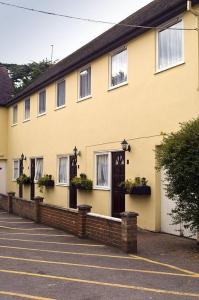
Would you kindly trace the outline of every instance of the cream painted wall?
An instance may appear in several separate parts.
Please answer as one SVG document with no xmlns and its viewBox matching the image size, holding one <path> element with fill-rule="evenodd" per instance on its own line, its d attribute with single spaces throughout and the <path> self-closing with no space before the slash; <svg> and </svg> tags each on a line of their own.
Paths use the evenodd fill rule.
<svg viewBox="0 0 199 300">
<path fill-rule="evenodd" d="M 147 177 L 152 189 L 152 197 L 139 199 L 131 196 L 126 196 L 126 210 L 136 211 L 140 214 L 138 221 L 139 226 L 151 230 L 160 230 L 160 180 L 155 168 L 155 159 L 154 148 L 161 143 L 161 137 L 143 138 L 149 136 L 158 135 L 162 132 L 170 132 L 179 128 L 179 122 L 187 121 L 198 116 L 199 108 L 199 97 L 197 87 L 197 31 L 184 31 L 185 57 L 185 63 L 176 67 L 157 74 L 155 69 L 156 45 L 156 34 L 153 30 L 127 43 L 128 53 L 128 85 L 112 90 L 108 90 L 108 55 L 103 56 L 91 63 L 92 73 L 92 98 L 78 103 L 78 70 L 66 76 L 66 107 L 55 111 L 55 100 L 56 96 L 55 83 L 47 86 L 47 111 L 45 116 L 37 117 L 37 103 L 38 97 L 37 92 L 31 96 L 31 112 L 30 121 L 23 123 L 23 100 L 18 105 L 18 126 L 11 127 L 12 111 L 12 106 L 9 110 L 8 131 L 8 181 L 9 189 L 19 191 L 16 182 L 9 181 L 12 176 L 12 159 L 19 158 L 22 152 L 26 155 L 27 159 L 24 163 L 24 172 L 29 175 L 30 157 L 44 156 L 44 173 L 52 174 L 56 180 L 57 166 L 57 154 L 70 154 L 75 145 L 81 152 L 81 157 L 78 157 L 79 173 L 84 172 L 93 180 L 95 176 L 94 159 L 94 153 L 98 151 L 106 151 L 121 150 L 120 142 L 125 138 L 131 143 L 132 151 L 126 154 L 126 160 L 129 159 L 129 163 L 126 167 L 126 178 L 132 178 L 136 176 Z M 111 206 L 111 192 L 95 190 L 90 193 L 78 192 L 78 204 L 84 203 L 91 204 L 94 212 L 110 216 Z M 43 194 L 46 202 L 62 206 L 68 206 L 68 187 L 55 186 L 55 188 Z M 189 12 L 184 15 L 184 27 L 195 27 L 196 20 Z M 26 187 L 25 196 L 29 198 L 29 189 Z"/>
<path fill-rule="evenodd" d="M 7 138 L 8 126 L 8 122 L 7 118 L 8 116 L 8 112 L 6 108 L 0 107 L 0 159 L 6 159 L 7 157 L 7 142 L 8 144 Z"/>
</svg>

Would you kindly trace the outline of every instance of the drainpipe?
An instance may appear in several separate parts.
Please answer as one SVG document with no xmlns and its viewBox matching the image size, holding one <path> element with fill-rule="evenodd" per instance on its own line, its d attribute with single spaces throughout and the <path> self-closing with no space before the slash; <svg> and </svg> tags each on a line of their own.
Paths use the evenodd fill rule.
<svg viewBox="0 0 199 300">
<path fill-rule="evenodd" d="M 197 17 L 197 24 L 198 40 L 198 86 L 197 90 L 199 91 L 199 11 L 196 10 L 192 8 L 192 0 L 187 0 L 187 11 L 191 12 L 191 13 Z"/>
</svg>

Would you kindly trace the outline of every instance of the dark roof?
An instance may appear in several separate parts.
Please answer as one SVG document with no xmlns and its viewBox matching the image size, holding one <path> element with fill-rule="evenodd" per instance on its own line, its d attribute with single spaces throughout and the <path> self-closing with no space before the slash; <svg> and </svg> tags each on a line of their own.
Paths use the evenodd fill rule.
<svg viewBox="0 0 199 300">
<path fill-rule="evenodd" d="M 0 106 L 4 106 L 5 105 L 10 101 L 12 92 L 12 82 L 8 74 L 8 72 L 7 68 L 1 65 L 0 66 Z"/>
<path fill-rule="evenodd" d="M 62 60 L 45 72 L 26 88 L 13 99 L 10 104 L 18 101 L 34 92 L 55 81 L 76 69 L 90 62 L 94 59 L 120 46 L 135 37 L 147 31 L 149 29 L 118 26 L 116 25 L 87 44 Z M 121 22 L 127 24 L 147 26 L 157 26 L 169 19 L 181 13 L 186 10 L 187 0 L 155 0 L 131 15 Z M 193 4 L 199 3 L 199 0 L 192 0 Z"/>
</svg>

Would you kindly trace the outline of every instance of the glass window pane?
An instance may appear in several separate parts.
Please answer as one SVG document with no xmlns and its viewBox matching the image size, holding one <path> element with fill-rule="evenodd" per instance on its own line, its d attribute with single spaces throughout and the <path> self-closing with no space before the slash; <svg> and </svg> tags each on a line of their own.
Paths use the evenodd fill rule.
<svg viewBox="0 0 199 300">
<path fill-rule="evenodd" d="M 67 183 L 67 170 L 68 158 L 66 157 L 62 157 L 60 158 L 59 159 L 59 167 L 58 182 L 61 183 Z"/>
<path fill-rule="evenodd" d="M 57 107 L 59 107 L 65 104 L 65 81 L 64 81 L 57 83 Z"/>
<path fill-rule="evenodd" d="M 18 115 L 17 117 L 18 113 L 18 107 L 16 104 L 13 108 L 13 124 L 16 124 L 17 122 L 17 121 Z"/>
<path fill-rule="evenodd" d="M 80 72 L 80 98 L 83 98 L 87 96 L 91 95 L 91 67 L 88 68 Z"/>
<path fill-rule="evenodd" d="M 35 181 L 37 181 L 42 177 L 43 173 L 43 158 L 36 158 L 35 161 Z"/>
<path fill-rule="evenodd" d="M 26 99 L 24 103 L 25 106 L 24 119 L 27 120 L 30 118 L 30 99 Z"/>
<path fill-rule="evenodd" d="M 13 165 L 13 179 L 16 180 L 19 176 L 19 161 L 18 160 L 14 160 Z"/>
<path fill-rule="evenodd" d="M 101 154 L 103 155 L 98 155 L 96 156 L 97 174 L 96 179 L 97 177 L 97 183 L 96 181 L 97 186 L 107 187 L 108 185 L 108 154 Z"/>
<path fill-rule="evenodd" d="M 45 91 L 41 91 L 39 94 L 39 114 L 45 113 L 46 111 L 46 91 L 44 90 Z"/>
<path fill-rule="evenodd" d="M 111 57 L 111 86 L 115 86 L 122 83 L 127 81 L 127 51 L 126 49 L 116 54 Z"/>
<path fill-rule="evenodd" d="M 162 69 L 176 64 L 182 61 L 183 57 L 183 43 L 182 45 L 183 39 L 183 31 L 181 30 L 180 29 L 182 29 L 182 21 L 180 21 L 180 22 L 172 26 L 165 30 L 159 32 L 158 35 L 158 65 L 159 69 Z M 179 30 L 172 30 L 174 29 L 179 29 Z"/>
</svg>

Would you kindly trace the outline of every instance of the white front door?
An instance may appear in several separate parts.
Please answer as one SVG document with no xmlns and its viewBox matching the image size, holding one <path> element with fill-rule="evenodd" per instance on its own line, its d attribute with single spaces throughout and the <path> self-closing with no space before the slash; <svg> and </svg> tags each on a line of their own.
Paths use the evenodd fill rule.
<svg viewBox="0 0 199 300">
<path fill-rule="evenodd" d="M 7 177 L 6 161 L 4 160 L 0 160 L 0 193 L 5 194 L 7 193 L 6 181 Z"/>
<path fill-rule="evenodd" d="M 170 200 L 166 194 L 166 185 L 167 183 L 165 177 L 165 173 L 163 169 L 161 172 L 161 231 L 167 233 L 175 235 L 188 237 L 195 239 L 196 239 L 196 235 L 191 237 L 191 234 L 189 230 L 184 228 L 183 224 L 173 225 L 172 222 L 172 217 L 169 215 L 171 212 L 175 207 L 175 203 L 171 198 Z"/>
</svg>

